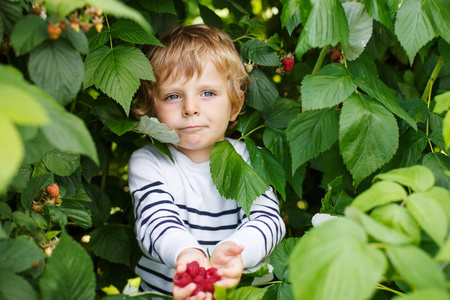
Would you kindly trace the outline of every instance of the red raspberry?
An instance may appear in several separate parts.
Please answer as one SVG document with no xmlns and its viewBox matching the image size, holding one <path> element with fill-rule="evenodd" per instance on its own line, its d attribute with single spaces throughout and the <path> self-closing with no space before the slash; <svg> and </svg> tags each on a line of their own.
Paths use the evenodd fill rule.
<svg viewBox="0 0 450 300">
<path fill-rule="evenodd" d="M 186 267 L 186 272 L 188 272 L 191 276 L 193 278 L 198 275 L 200 267 L 198 262 L 197 261 L 193 261 L 189 263 L 188 263 Z"/>
<path fill-rule="evenodd" d="M 338 50 L 334 50 L 332 54 L 331 55 L 331 60 L 334 62 L 339 62 L 340 56 L 341 58 L 341 54 Z"/>
<path fill-rule="evenodd" d="M 193 296 L 199 293 L 200 292 L 205 292 L 205 289 L 202 285 L 198 284 L 197 285 L 197 286 L 195 290 L 193 291 L 192 296 Z"/>
<path fill-rule="evenodd" d="M 182 272 L 184 273 L 177 273 L 174 278 L 173 280 L 174 284 L 180 287 L 184 287 L 193 281 L 192 277 L 186 272 Z"/>
<path fill-rule="evenodd" d="M 206 270 L 206 278 L 217 278 L 217 280 L 221 278 L 217 275 L 217 269 L 215 268 L 208 268 L 210 269 Z"/>
<path fill-rule="evenodd" d="M 206 271 L 207 270 L 203 267 L 201 267 L 200 266 L 199 271 L 197 276 L 200 276 L 205 277 Z"/>
<path fill-rule="evenodd" d="M 215 279 L 211 277 L 209 278 L 205 278 L 202 284 L 204 288 L 207 292 L 209 292 L 213 293 L 214 291 L 214 283 L 218 280 L 213 280 Z"/>
<path fill-rule="evenodd" d="M 59 186 L 55 183 L 52 185 L 47 187 L 46 189 L 49 195 L 53 198 L 57 198 L 59 195 Z"/>
<path fill-rule="evenodd" d="M 47 28 L 48 32 L 50 38 L 54 40 L 58 39 L 62 31 L 61 27 L 57 26 L 53 24 L 49 24 Z"/>
<path fill-rule="evenodd" d="M 285 71 L 287 72 L 291 71 L 294 66 L 294 59 L 293 57 L 288 55 L 288 56 L 282 59 L 282 63 Z"/>
</svg>

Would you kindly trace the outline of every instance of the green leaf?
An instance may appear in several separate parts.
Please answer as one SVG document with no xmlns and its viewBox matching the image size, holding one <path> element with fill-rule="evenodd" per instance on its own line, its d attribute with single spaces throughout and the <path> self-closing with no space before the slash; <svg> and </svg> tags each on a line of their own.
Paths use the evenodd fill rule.
<svg viewBox="0 0 450 300">
<path fill-rule="evenodd" d="M 139 122 L 134 127 L 135 130 L 139 132 L 144 133 L 153 138 L 163 143 L 167 143 L 176 144 L 180 141 L 179 137 L 174 130 L 169 129 L 166 124 L 159 122 L 157 118 L 145 116 L 142 116 Z"/>
<path fill-rule="evenodd" d="M 373 100 L 354 93 L 353 95 L 344 102 L 340 118 L 340 127 L 339 136 L 341 153 L 345 164 L 356 181 L 360 182 L 387 162 L 392 158 L 396 151 L 398 146 L 398 129 L 396 121 L 393 115 L 383 106 L 379 103 Z"/>
<path fill-rule="evenodd" d="M 300 9 L 300 5 L 301 1 L 297 0 L 288 0 L 284 2 L 281 17 L 281 25 L 286 28 L 289 34 L 290 35 L 291 35 L 294 29 L 300 24 L 301 20 Z"/>
<path fill-rule="evenodd" d="M 250 208 L 254 200 L 268 190 L 268 186 L 265 182 L 243 159 L 236 151 L 229 141 L 220 141 L 215 144 L 212 150 L 210 158 L 210 167 L 212 179 L 220 194 L 226 198 L 236 200 L 242 208 L 248 217 L 250 214 Z"/>
<path fill-rule="evenodd" d="M 22 18 L 22 9 L 21 4 L 17 2 L 7 1 L 0 1 L 0 33 L 8 35 L 12 33 L 14 25 Z M 3 40 L 3 35 L 0 39 Z"/>
<path fill-rule="evenodd" d="M 117 103 L 109 101 L 105 101 L 98 99 L 96 102 L 95 106 L 91 109 L 91 113 L 98 117 L 111 131 L 120 136 L 133 129 L 138 122 L 137 120 L 132 120 L 126 117 L 123 111 Z"/>
<path fill-rule="evenodd" d="M 60 104 L 64 106 L 70 102 L 77 94 L 81 87 L 84 72 L 82 59 L 79 53 L 65 39 L 60 39 L 45 42 L 31 52 L 28 64 L 28 69 L 31 79 L 39 86 L 57 100 Z"/>
<path fill-rule="evenodd" d="M 264 295 L 267 289 L 263 289 L 255 287 L 247 286 L 249 287 L 242 287 L 238 289 L 236 289 L 233 295 L 234 296 L 230 298 L 230 300 L 262 300 Z"/>
<path fill-rule="evenodd" d="M 434 99 L 436 103 L 435 108 L 434 106 L 433 112 L 437 114 L 441 114 L 449 110 L 450 106 L 450 91 L 436 96 Z"/>
<path fill-rule="evenodd" d="M 0 251 L 2 254 L 0 257 L 0 271 L 8 271 L 16 273 L 22 272 L 28 269 L 30 269 L 35 262 L 46 258 L 46 256 L 40 248 L 33 242 L 29 242 L 24 240 L 18 239 L 14 239 L 10 240 L 6 240 L 0 241 Z"/>
<path fill-rule="evenodd" d="M 387 243 L 390 245 L 400 245 L 410 243 L 414 240 L 412 237 L 402 232 L 389 227 L 373 219 L 362 212 L 358 209 L 350 205 L 345 211 L 345 216 L 359 224 L 363 227 L 369 236 L 370 236 L 378 242 Z"/>
<path fill-rule="evenodd" d="M 35 15 L 31 14 L 25 17 L 18 22 L 14 27 L 13 31 L 11 35 L 11 43 L 14 49 L 17 56 L 21 54 L 25 54 L 32 50 L 48 38 L 47 25 L 45 21 L 41 18 Z"/>
<path fill-rule="evenodd" d="M 262 148 L 258 148 L 254 141 L 247 137 L 245 139 L 246 148 L 249 151 L 251 164 L 255 171 L 271 185 L 281 194 L 282 198 L 286 200 L 286 194 L 285 190 L 286 178 L 285 172 L 283 167 L 273 156 L 267 149 Z"/>
<path fill-rule="evenodd" d="M 422 193 L 422 194 L 432 198 L 440 205 L 447 218 L 447 221 L 450 225 L 450 190 L 441 187 L 435 186 L 434 186 Z"/>
<path fill-rule="evenodd" d="M 270 257 L 270 263 L 274 268 L 273 272 L 277 278 L 284 281 L 288 281 L 289 270 L 288 268 L 289 256 L 294 248 L 296 244 L 301 238 L 286 238 L 281 241 L 275 248 Z"/>
<path fill-rule="evenodd" d="M 53 205 L 47 204 L 45 204 L 43 208 L 43 214 L 52 224 L 59 225 L 59 227 L 64 228 L 67 224 L 67 216 L 58 208 Z"/>
<path fill-rule="evenodd" d="M 366 212 L 378 206 L 382 206 L 388 204 L 392 202 L 403 201 L 407 196 L 405 189 L 400 185 L 394 182 L 388 181 L 375 182 L 371 187 L 360 194 L 355 198 L 351 205 L 352 206 L 357 208 L 364 212 Z"/>
<path fill-rule="evenodd" d="M 64 198 L 59 208 L 67 217 L 81 227 L 85 229 L 92 227 L 92 222 L 91 215 L 90 211 L 84 208 L 84 206 L 75 201 L 71 199 Z M 78 199 L 79 197 L 74 196 Z"/>
<path fill-rule="evenodd" d="M 212 10 L 206 6 L 202 5 L 198 2 L 197 2 L 199 9 L 201 18 L 202 18 L 205 24 L 208 24 L 220 29 L 224 29 L 224 24 L 221 18 Z"/>
<path fill-rule="evenodd" d="M 278 96 L 278 91 L 274 83 L 271 79 L 267 77 L 264 72 L 257 68 L 254 68 L 252 72 L 249 74 L 250 78 L 250 82 L 248 100 L 248 105 L 258 110 L 263 112 L 267 112 L 271 108 L 275 102 Z"/>
<path fill-rule="evenodd" d="M 396 182 L 405 186 L 410 187 L 413 191 L 418 192 L 425 191 L 431 187 L 434 183 L 434 177 L 431 171 L 427 168 L 423 166 L 416 165 L 411 167 L 396 169 L 392 170 L 386 173 L 380 174 L 374 178 L 377 179 Z"/>
<path fill-rule="evenodd" d="M 2 171 L 0 173 L 0 195 L 4 192 L 16 174 L 19 168 L 21 163 L 24 156 L 24 148 L 19 131 L 17 129 L 11 121 L 7 117 L 0 113 L 0 128 L 3 128 L 0 132 L 0 167 Z"/>
<path fill-rule="evenodd" d="M 339 0 L 311 0 L 311 9 L 306 16 L 302 9 L 301 17 L 304 26 L 299 37 L 295 53 L 299 60 L 309 49 L 318 47 L 321 48 L 328 45 L 334 46 L 340 42 L 346 47 L 348 46 L 349 32 L 348 24 L 344 9 Z"/>
<path fill-rule="evenodd" d="M 283 98 L 279 97 L 269 111 L 262 113 L 262 116 L 266 121 L 267 126 L 274 128 L 285 128 L 288 126 L 289 122 L 293 120 L 301 111 L 301 102 L 297 101 L 287 98 Z"/>
<path fill-rule="evenodd" d="M 37 222 L 28 214 L 26 214 L 20 211 L 14 211 L 12 215 L 12 219 L 15 223 L 21 227 L 26 230 L 34 233 L 39 231 Z"/>
<path fill-rule="evenodd" d="M 409 213 L 405 207 L 397 204 L 389 204 L 384 206 L 378 207 L 372 210 L 370 217 L 374 220 L 383 224 L 395 230 L 403 233 L 411 237 L 413 242 L 418 244 L 420 241 L 420 231 L 419 226 Z"/>
<path fill-rule="evenodd" d="M 425 194 L 421 193 L 414 193 L 409 195 L 406 202 L 406 206 L 409 212 L 419 224 L 423 229 L 438 245 L 442 245 L 445 237 L 446 237 L 448 224 L 447 219 L 445 213 L 440 205 L 431 197 Z"/>
<path fill-rule="evenodd" d="M 57 151 L 51 151 L 46 154 L 43 158 L 43 162 L 49 170 L 57 175 L 62 176 L 67 176 L 73 173 L 77 168 L 81 166 L 80 161 L 80 157 L 78 154 L 64 153 Z"/>
<path fill-rule="evenodd" d="M 439 262 L 450 262 L 450 239 L 447 239 L 440 249 L 435 258 L 436 261 Z"/>
<path fill-rule="evenodd" d="M 91 52 L 95 50 L 97 48 L 101 46 L 105 45 L 105 43 L 109 41 L 110 35 L 111 34 L 110 30 L 103 29 L 99 34 L 97 31 L 92 31 L 88 32 L 89 36 L 88 37 L 89 51 Z M 111 26 L 114 26 L 115 22 L 114 24 Z"/>
<path fill-rule="evenodd" d="M 80 244 L 73 240 L 69 234 L 63 231 L 59 242 L 53 251 L 52 256 L 47 261 L 45 270 L 39 283 L 43 299 L 93 299 L 95 298 L 95 293 L 96 281 L 92 259 Z"/>
<path fill-rule="evenodd" d="M 301 238 L 291 253 L 289 261 L 290 278 L 295 298 L 312 300 L 327 299 L 339 300 L 368 299 L 374 293 L 376 286 L 384 272 L 387 264 L 383 253 L 368 244 L 366 235 L 361 227 L 352 221 L 341 218 L 331 220 L 311 230 Z"/>
<path fill-rule="evenodd" d="M 237 124 L 236 129 L 242 133 L 244 136 L 252 130 L 256 128 L 260 119 L 260 114 L 258 111 L 254 110 L 250 111 L 251 110 L 247 110 L 245 114 L 239 115 L 239 120 Z"/>
<path fill-rule="evenodd" d="M 447 43 L 450 43 L 450 3 L 445 0 L 428 0 L 423 3 L 423 7 L 430 19 L 433 23 L 436 33 L 442 37 Z"/>
<path fill-rule="evenodd" d="M 373 18 L 378 21 L 385 26 L 392 32 L 394 32 L 394 29 L 392 21 L 389 14 L 388 1 L 384 0 L 362 0 L 362 2 L 365 6 L 365 8 L 369 15 Z"/>
<path fill-rule="evenodd" d="M 3 300 L 14 300 L 21 299 L 34 300 L 38 300 L 39 298 L 37 293 L 32 286 L 29 281 L 20 276 L 8 271 L 0 271 L 0 295 Z"/>
<path fill-rule="evenodd" d="M 432 289 L 441 290 L 445 291 L 446 287 L 445 277 L 437 265 L 430 256 L 420 249 L 410 245 L 405 246 L 391 247 L 386 249 L 386 254 L 390 261 L 401 278 L 409 284 L 413 289 L 424 290 L 429 288 Z"/>
<path fill-rule="evenodd" d="M 68 25 L 68 29 L 65 33 L 65 34 L 72 45 L 76 50 L 83 54 L 85 54 L 89 53 L 89 45 L 88 40 L 84 32 L 82 31 L 78 32 L 74 30 L 69 26 Z"/>
<path fill-rule="evenodd" d="M 113 49 L 103 46 L 88 54 L 85 61 L 85 75 L 83 84 L 85 89 L 94 84 L 99 89 L 119 103 L 123 108 L 127 116 L 129 115 L 130 106 L 134 95 L 140 85 L 140 79 L 147 80 L 155 80 L 152 68 L 149 61 L 141 51 L 137 48 L 125 45 L 119 45 Z"/>
<path fill-rule="evenodd" d="M 338 123 L 339 113 L 333 108 L 302 113 L 290 123 L 286 131 L 286 136 L 289 143 L 290 149 L 292 156 L 292 173 L 294 173 L 302 164 L 315 157 L 320 153 L 330 148 L 335 143 L 338 138 Z"/>
<path fill-rule="evenodd" d="M 431 40 L 436 36 L 434 25 L 433 17 L 429 14 L 425 8 L 427 6 L 426 1 L 416 0 L 403 2 L 397 14 L 395 25 L 395 33 L 400 43 L 409 57 L 410 65 L 412 63 L 418 51 Z"/>
<path fill-rule="evenodd" d="M 110 216 L 111 202 L 108 196 L 99 186 L 92 184 L 85 184 L 86 191 L 92 202 L 84 202 L 81 204 L 91 212 L 92 220 L 92 224 L 96 227 L 102 226 L 106 222 Z"/>
<path fill-rule="evenodd" d="M 130 242 L 129 238 L 124 228 L 121 224 L 110 223 L 104 226 L 94 229 L 91 235 L 90 244 L 95 255 L 101 257 L 114 263 L 121 263 L 126 265 L 130 264 L 131 249 Z"/>
<path fill-rule="evenodd" d="M 245 56 L 249 60 L 250 60 L 259 65 L 264 66 L 280 66 L 280 63 L 277 52 L 265 42 L 261 40 L 257 39 L 249 39 L 244 45 L 241 49 L 241 54 Z"/>
<path fill-rule="evenodd" d="M 27 185 L 25 189 L 21 194 L 21 203 L 24 208 L 28 208 L 31 207 L 32 201 L 37 192 L 53 184 L 54 182 L 54 177 L 52 173 L 44 173 L 39 175 L 31 177 L 31 178 L 27 183 Z"/>
<path fill-rule="evenodd" d="M 442 39 L 439 39 L 438 42 L 438 48 L 441 55 L 447 65 L 450 65 L 450 43 L 449 43 Z"/>
<path fill-rule="evenodd" d="M 361 55 L 357 60 L 349 63 L 349 68 L 354 77 L 354 80 L 358 87 L 365 91 L 369 95 L 379 101 L 394 114 L 408 122 L 408 124 L 417 130 L 417 125 L 413 118 L 405 111 L 401 107 L 395 92 L 392 90 L 377 76 L 375 63 L 371 59 L 364 55 Z"/>
<path fill-rule="evenodd" d="M 345 101 L 355 90 L 356 86 L 348 69 L 341 64 L 337 63 L 333 63 L 327 65 L 320 70 L 317 75 L 309 75 L 305 76 L 302 82 L 301 92 L 302 96 L 302 105 L 304 111 L 309 110 L 327 108 L 331 107 Z"/>
<path fill-rule="evenodd" d="M 120 20 L 116 22 L 111 26 L 111 35 L 114 37 L 130 43 L 139 44 L 154 45 L 163 46 L 159 40 L 151 33 L 145 31 L 142 27 L 135 23 L 130 21 Z"/>
<path fill-rule="evenodd" d="M 367 13 L 365 9 L 365 5 L 360 3 L 354 2 L 346 2 L 342 4 L 344 8 L 347 17 L 349 30 L 349 36 L 348 47 L 344 47 L 345 58 L 348 60 L 355 60 L 364 50 L 368 42 L 372 35 L 373 24 L 373 20 L 371 16 Z"/>
<path fill-rule="evenodd" d="M 425 155 L 423 159 L 422 164 L 427 167 L 433 172 L 435 179 L 435 185 L 450 189 L 450 177 L 448 173 L 450 169 L 450 158 L 446 155 L 441 153 L 433 152 Z"/>
<path fill-rule="evenodd" d="M 399 146 L 396 153 L 391 161 L 386 165 L 386 169 L 391 169 L 408 167 L 416 164 L 421 156 L 422 152 L 428 144 L 428 137 L 424 132 L 420 130 L 416 131 L 412 128 L 408 128 L 399 138 Z"/>
<path fill-rule="evenodd" d="M 150 11 L 158 13 L 167 13 L 176 15 L 176 11 L 175 10 L 173 1 L 169 1 L 151 0 L 139 0 L 138 2 L 145 8 L 149 10 Z"/>
</svg>

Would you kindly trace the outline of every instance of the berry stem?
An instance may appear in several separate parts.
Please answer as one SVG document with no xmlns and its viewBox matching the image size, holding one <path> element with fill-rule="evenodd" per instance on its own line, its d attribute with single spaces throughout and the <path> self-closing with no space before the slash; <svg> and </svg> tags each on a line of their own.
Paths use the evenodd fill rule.
<svg viewBox="0 0 450 300">
<path fill-rule="evenodd" d="M 330 48 L 330 45 L 326 45 L 328 46 L 323 47 L 320 53 L 313 70 L 312 73 L 312 75 L 316 75 L 319 71 L 321 68 L 323 64 L 323 62 L 327 53 L 329 48 Z"/>
<path fill-rule="evenodd" d="M 110 27 L 107 15 L 108 14 L 104 13 L 104 16 L 107 27 L 110 32 Z M 111 50 L 113 50 L 112 36 L 111 33 L 109 34 L 110 44 Z"/>
<path fill-rule="evenodd" d="M 266 125 L 265 123 L 255 128 L 246 134 L 241 136 L 242 137 L 239 137 L 235 143 L 235 145 L 238 141 L 243 139 L 251 134 L 256 131 L 260 129 L 265 127 Z"/>
</svg>

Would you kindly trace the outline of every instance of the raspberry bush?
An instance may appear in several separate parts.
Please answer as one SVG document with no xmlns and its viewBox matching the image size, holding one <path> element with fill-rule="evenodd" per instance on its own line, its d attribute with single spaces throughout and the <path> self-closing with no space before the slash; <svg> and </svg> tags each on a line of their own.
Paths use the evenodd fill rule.
<svg viewBox="0 0 450 300">
<path fill-rule="evenodd" d="M 153 69 L 143 53 L 149 45 L 160 45 L 158 38 L 165 30 L 180 23 L 206 22 L 231 34 L 251 79 L 245 111 L 228 135 L 244 140 L 250 153 L 252 168 L 246 166 L 229 143 L 216 143 L 211 156 L 211 173 L 219 192 L 228 198 L 235 198 L 248 213 L 253 200 L 271 185 L 277 190 L 288 234 L 270 256 L 270 264 L 244 274 L 238 287 L 213 289 L 217 299 L 449 299 L 450 160 L 448 156 L 450 144 L 450 3 L 445 0 L 361 0 L 357 1 L 325 0 L 253 0 L 199 1 L 89 0 L 71 1 L 5 0 L 0 2 L 0 251 L 0 299 L 93 299 L 132 298 L 147 299 L 156 295 L 149 293 L 135 295 L 127 283 L 136 276 L 133 271 L 140 254 L 134 235 L 134 222 L 127 182 L 127 162 L 132 151 L 151 141 L 166 154 L 165 143 L 177 143 L 178 137 L 167 133 L 167 127 L 150 118 L 134 119 L 129 110 L 142 80 L 154 80 Z M 207 291 L 215 287 L 200 268 L 184 275 Z M 339 216 L 311 229 L 311 217 L 318 212 Z M 274 281 L 251 286 L 256 277 L 263 276 L 273 269 Z M 282 61 L 292 52 L 287 67 Z M 112 289 L 122 295 L 110 295 Z"/>
</svg>

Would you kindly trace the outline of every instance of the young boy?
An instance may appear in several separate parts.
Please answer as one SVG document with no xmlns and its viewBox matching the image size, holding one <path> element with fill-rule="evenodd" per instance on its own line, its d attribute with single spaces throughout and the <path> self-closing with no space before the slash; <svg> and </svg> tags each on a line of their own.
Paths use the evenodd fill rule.
<svg viewBox="0 0 450 300">
<path fill-rule="evenodd" d="M 280 216 L 278 200 L 271 188 L 253 202 L 249 220 L 236 201 L 221 197 L 212 181 L 209 166 L 209 158 L 212 148 L 217 141 L 228 140 L 247 163 L 250 159 L 244 143 L 225 138 L 225 132 L 230 122 L 236 119 L 243 105 L 244 97 L 249 81 L 248 76 L 230 37 L 222 31 L 208 25 L 195 25 L 186 27 L 179 27 L 161 39 L 165 47 L 153 47 L 148 55 L 155 73 L 156 82 L 144 82 L 140 106 L 134 110 L 139 115 L 155 116 L 178 134 L 181 140 L 178 144 L 168 146 L 175 163 L 149 144 L 133 153 L 129 165 L 129 187 L 133 198 L 137 238 L 143 253 L 135 271 L 142 278 L 141 291 L 156 291 L 172 295 L 177 299 L 212 299 L 213 295 L 201 292 L 194 296 L 190 296 L 195 288 L 194 282 L 182 288 L 173 285 L 172 280 L 174 275 L 185 271 L 187 263 L 196 260 L 205 268 L 216 267 L 221 278 L 216 284 L 226 287 L 234 286 L 239 283 L 243 269 L 254 266 L 267 257 L 284 236 L 285 226 Z"/>
</svg>

